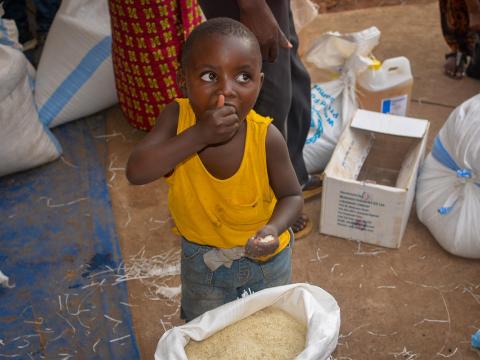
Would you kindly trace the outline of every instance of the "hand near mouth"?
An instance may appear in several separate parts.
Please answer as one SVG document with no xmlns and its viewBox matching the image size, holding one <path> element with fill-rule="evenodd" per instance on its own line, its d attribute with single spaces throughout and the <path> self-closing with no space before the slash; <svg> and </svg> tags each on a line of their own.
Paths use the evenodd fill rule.
<svg viewBox="0 0 480 360">
<path fill-rule="evenodd" d="M 207 146 L 225 142 L 231 139 L 236 133 L 240 125 L 239 117 L 234 106 L 229 104 L 225 104 L 225 99 L 224 95 L 219 95 L 215 107 L 206 111 L 203 116 L 197 124 L 200 128 L 200 132 Z"/>
</svg>

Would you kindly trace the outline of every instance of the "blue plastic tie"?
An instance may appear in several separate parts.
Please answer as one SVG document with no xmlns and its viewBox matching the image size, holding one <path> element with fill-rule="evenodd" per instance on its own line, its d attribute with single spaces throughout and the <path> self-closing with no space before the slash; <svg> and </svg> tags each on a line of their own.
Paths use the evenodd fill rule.
<svg viewBox="0 0 480 360">
<path fill-rule="evenodd" d="M 459 167 L 443 145 L 438 135 L 434 141 L 432 152 L 432 156 L 443 165 L 455 172 L 459 178 L 469 179 L 472 178 L 472 171 L 469 169 Z M 449 207 L 442 207 L 437 210 L 440 215 L 445 215 L 451 212 L 455 203 Z M 480 183 L 474 183 L 479 187 L 480 187 Z"/>
<path fill-rule="evenodd" d="M 471 338 L 471 343 L 472 347 L 479 349 L 480 349 L 480 330 L 477 330 L 476 333 L 473 334 Z"/>
<path fill-rule="evenodd" d="M 442 164 L 453 171 L 457 172 L 456 171 L 461 169 L 450 155 L 441 142 L 441 141 L 438 135 L 434 141 L 432 152 L 433 157 Z"/>
<path fill-rule="evenodd" d="M 449 207 L 442 207 L 438 209 L 438 213 L 441 215 L 445 215 L 449 213 L 450 213 L 453 208 L 453 206 Z"/>
<path fill-rule="evenodd" d="M 463 178 L 472 178 L 472 174 L 470 170 L 468 169 L 461 169 L 457 170 L 457 176 Z"/>
</svg>

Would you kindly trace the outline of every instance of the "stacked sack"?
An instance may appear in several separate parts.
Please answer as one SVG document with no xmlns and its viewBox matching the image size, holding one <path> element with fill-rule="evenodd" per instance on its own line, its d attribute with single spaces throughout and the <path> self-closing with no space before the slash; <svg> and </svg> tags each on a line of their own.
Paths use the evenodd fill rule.
<svg viewBox="0 0 480 360">
<path fill-rule="evenodd" d="M 21 51 L 21 47 L 13 34 L 17 34 L 13 24 L 0 18 L 0 133 L 0 176 L 28 169 L 51 161 L 59 157 L 61 153 L 60 145 L 49 130 L 40 122 L 33 98 L 33 84 L 35 72 Z"/>
<path fill-rule="evenodd" d="M 432 151 L 428 156 L 422 168 L 418 181 L 416 199 L 418 217 L 427 227 L 442 247 L 449 252 L 456 255 L 469 258 L 480 258 L 480 132 L 480 95 L 476 95 L 455 109 L 446 122 L 435 139 Z"/>
</svg>

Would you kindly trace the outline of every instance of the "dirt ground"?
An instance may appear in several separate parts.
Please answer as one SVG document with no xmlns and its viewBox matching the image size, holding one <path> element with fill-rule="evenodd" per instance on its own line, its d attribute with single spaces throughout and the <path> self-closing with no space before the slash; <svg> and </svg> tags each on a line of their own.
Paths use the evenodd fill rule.
<svg viewBox="0 0 480 360">
<path fill-rule="evenodd" d="M 363 9 L 373 7 L 379 7 L 401 5 L 416 5 L 427 4 L 432 2 L 432 0 L 313 0 L 311 1 L 318 5 L 320 13 L 329 13 L 353 10 Z"/>
<path fill-rule="evenodd" d="M 459 258 L 449 254 L 442 249 L 417 217 L 414 205 L 400 249 L 395 250 L 372 246 L 320 234 L 317 229 L 321 202 L 319 197 L 306 202 L 306 211 L 314 222 L 315 231 L 306 238 L 295 242 L 293 265 L 293 281 L 314 284 L 331 293 L 340 305 L 342 322 L 337 348 L 332 359 L 479 359 L 478 355 L 470 347 L 470 337 L 480 326 L 480 265 L 478 261 Z M 307 48 L 315 36 L 329 30 L 344 32 L 358 31 L 373 25 L 382 31 L 381 43 L 374 53 L 380 59 L 403 55 L 410 59 L 415 81 L 412 101 L 409 115 L 430 120 L 429 149 L 436 134 L 454 107 L 480 91 L 480 82 L 470 79 L 458 81 L 446 78 L 442 73 L 443 55 L 447 50 L 440 33 L 438 6 L 436 0 L 345 0 L 320 15 L 300 33 L 302 52 Z M 145 259 L 164 254 L 164 259 L 178 259 L 179 240 L 170 230 L 172 226 L 167 207 L 167 185 L 162 179 L 148 185 L 135 187 L 128 184 L 123 171 L 128 156 L 132 148 L 144 135 L 127 124 L 118 108 L 112 108 L 109 112 L 108 126 L 110 163 L 107 172 L 124 261 L 144 250 Z M 184 323 L 178 317 L 179 298 L 152 297 L 152 282 L 131 281 L 129 285 L 129 296 L 137 338 L 143 359 L 152 359 L 158 340 L 167 328 Z M 168 286 L 178 286 L 180 282 L 178 275 L 163 279 Z M 314 80 L 314 69 L 309 65 Z"/>
</svg>

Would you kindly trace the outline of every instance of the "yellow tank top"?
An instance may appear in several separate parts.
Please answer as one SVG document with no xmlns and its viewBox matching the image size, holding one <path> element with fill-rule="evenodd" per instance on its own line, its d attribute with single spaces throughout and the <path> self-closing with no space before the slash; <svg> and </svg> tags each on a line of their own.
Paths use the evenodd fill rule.
<svg viewBox="0 0 480 360">
<path fill-rule="evenodd" d="M 267 168 L 265 143 L 266 139 L 267 129 L 272 119 L 261 116 L 251 109 L 246 119 L 246 138 L 243 158 L 239 167 L 235 174 L 227 179 L 219 179 L 210 174 L 203 164 L 198 154 L 192 155 L 176 166 L 172 174 L 166 179 L 169 185 L 168 201 L 170 211 L 180 234 L 190 241 L 202 245 L 212 246 L 226 249 L 238 246 L 244 246 L 248 240 L 252 236 L 267 223 L 273 212 L 277 200 L 274 193 L 269 184 Z M 194 125 L 196 121 L 195 116 L 188 99 L 176 99 L 179 106 L 179 114 L 177 130 L 177 134 Z M 280 246 L 272 256 L 285 248 L 290 240 L 290 233 L 286 231 L 279 236 Z"/>
</svg>

